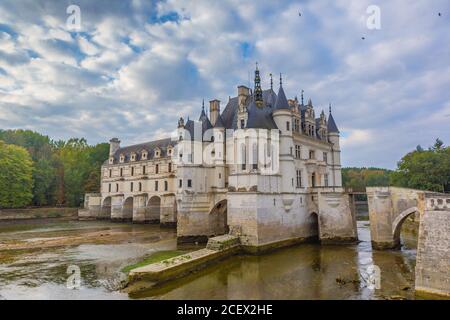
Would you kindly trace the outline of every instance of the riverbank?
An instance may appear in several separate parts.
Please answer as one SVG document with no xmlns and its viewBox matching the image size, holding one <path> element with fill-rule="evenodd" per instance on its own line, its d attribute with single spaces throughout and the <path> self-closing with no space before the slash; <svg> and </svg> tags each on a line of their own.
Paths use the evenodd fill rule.
<svg viewBox="0 0 450 320">
<path fill-rule="evenodd" d="M 78 208 L 54 207 L 38 207 L 34 208 L 29 208 L 7 209 L 0 209 L 0 223 L 7 221 L 25 220 L 36 219 L 51 219 L 60 218 L 73 219 L 77 219 Z"/>
</svg>

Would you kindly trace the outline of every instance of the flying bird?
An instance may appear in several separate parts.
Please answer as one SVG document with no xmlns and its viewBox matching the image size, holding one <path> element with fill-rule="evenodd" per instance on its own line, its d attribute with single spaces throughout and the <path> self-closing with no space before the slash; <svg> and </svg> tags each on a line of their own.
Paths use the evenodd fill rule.
<svg viewBox="0 0 450 320">
<path fill-rule="evenodd" d="M 438 16 L 441 16 L 441 13 L 439 11 Z"/>
<path fill-rule="evenodd" d="M 298 14 L 301 18 L 301 12 L 300 12 Z"/>
<path fill-rule="evenodd" d="M 365 40 L 365 37 L 361 37 L 362 40 Z"/>
</svg>

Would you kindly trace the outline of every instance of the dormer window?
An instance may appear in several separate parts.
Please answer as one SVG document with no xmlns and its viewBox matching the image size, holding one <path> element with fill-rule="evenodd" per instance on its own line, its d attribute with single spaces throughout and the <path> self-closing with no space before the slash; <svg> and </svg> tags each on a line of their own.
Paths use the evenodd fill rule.
<svg viewBox="0 0 450 320">
<path fill-rule="evenodd" d="M 136 161 L 136 154 L 135 153 L 131 153 L 130 160 L 131 161 Z"/>
<path fill-rule="evenodd" d="M 119 159 L 120 163 L 123 163 L 125 160 L 125 155 L 123 154 L 121 154 Z"/>
<path fill-rule="evenodd" d="M 114 157 L 111 156 L 109 159 L 109 164 L 113 164 L 114 160 Z"/>
<path fill-rule="evenodd" d="M 158 148 L 156 149 L 155 150 L 155 156 L 154 154 L 155 158 L 159 158 L 161 154 L 161 150 Z"/>
<path fill-rule="evenodd" d="M 173 147 L 172 146 L 168 146 L 167 151 L 168 156 L 172 156 L 173 152 Z"/>
<path fill-rule="evenodd" d="M 144 151 L 142 151 L 141 155 L 141 159 L 144 160 L 146 160 L 148 155 L 148 153 L 145 149 Z"/>
</svg>

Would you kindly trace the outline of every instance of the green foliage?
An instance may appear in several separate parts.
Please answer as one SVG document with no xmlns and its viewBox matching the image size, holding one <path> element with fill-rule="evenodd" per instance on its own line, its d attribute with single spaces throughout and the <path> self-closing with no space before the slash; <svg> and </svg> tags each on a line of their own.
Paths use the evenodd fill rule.
<svg viewBox="0 0 450 320">
<path fill-rule="evenodd" d="M 0 140 L 4 140 L 7 144 L 12 144 L 24 147 L 28 152 L 32 160 L 32 181 L 35 183 L 32 191 L 32 204 L 37 206 L 50 205 L 79 206 L 82 201 L 85 192 L 98 192 L 100 187 L 100 168 L 102 163 L 108 158 L 109 146 L 106 142 L 94 146 L 88 145 L 84 138 L 80 139 L 73 138 L 66 141 L 52 141 L 48 137 L 29 130 L 0 130 Z"/>
<path fill-rule="evenodd" d="M 31 158 L 27 150 L 19 146 L 10 145 L 0 140 L 0 208 L 13 208 L 26 206 L 31 202 L 33 194 L 32 193 L 33 182 L 32 175 L 33 168 Z"/>
<path fill-rule="evenodd" d="M 162 251 L 156 252 L 147 257 L 143 260 L 137 263 L 130 265 L 126 266 L 120 270 L 123 271 L 121 272 L 128 273 L 133 269 L 134 269 L 151 264 L 164 261 L 165 260 L 181 255 L 186 252 L 178 250 L 168 250 L 166 251 Z"/>
<path fill-rule="evenodd" d="M 346 187 L 351 188 L 355 191 L 365 191 L 365 188 L 369 186 L 389 186 L 389 176 L 391 171 L 386 169 L 376 168 L 371 167 L 369 168 L 360 168 L 350 167 L 348 168 L 342 168 L 342 172 L 343 186 Z"/>
<path fill-rule="evenodd" d="M 32 203 L 37 206 L 49 204 L 53 202 L 55 172 L 52 163 L 52 147 L 50 138 L 30 130 L 10 130 L 4 131 L 0 130 L 0 140 L 2 140 L 6 143 L 24 147 L 29 153 L 33 162 L 33 179 L 34 183 L 33 192 L 33 199 Z"/>
<path fill-rule="evenodd" d="M 398 163 L 398 167 L 396 171 L 391 174 L 390 180 L 392 185 L 409 188 L 442 192 L 446 192 L 450 191 L 450 147 L 444 147 L 443 141 L 437 138 L 435 144 L 427 150 L 417 148 L 403 157 Z"/>
</svg>

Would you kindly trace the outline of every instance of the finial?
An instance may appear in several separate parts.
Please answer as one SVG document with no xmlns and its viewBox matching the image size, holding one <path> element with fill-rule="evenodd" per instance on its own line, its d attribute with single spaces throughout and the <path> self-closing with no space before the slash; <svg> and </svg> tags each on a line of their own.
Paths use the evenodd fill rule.
<svg viewBox="0 0 450 320">
<path fill-rule="evenodd" d="M 280 72 L 280 86 L 282 86 L 282 75 Z"/>
<path fill-rule="evenodd" d="M 304 91 L 302 88 L 301 93 L 301 104 L 304 105 L 304 96 L 303 93 L 304 95 Z"/>
<path fill-rule="evenodd" d="M 258 62 L 256 62 L 256 70 L 258 70 Z"/>
<path fill-rule="evenodd" d="M 202 99 L 202 110 L 204 110 L 204 99 Z"/>
<path fill-rule="evenodd" d="M 331 115 L 331 103 L 329 103 L 329 112 Z"/>
<path fill-rule="evenodd" d="M 270 74 L 270 87 L 272 91 L 273 89 L 273 77 L 272 79 L 273 76 L 271 72 Z"/>
</svg>

